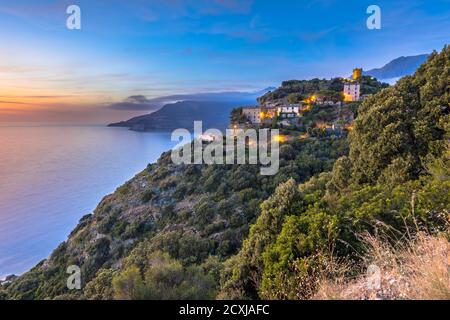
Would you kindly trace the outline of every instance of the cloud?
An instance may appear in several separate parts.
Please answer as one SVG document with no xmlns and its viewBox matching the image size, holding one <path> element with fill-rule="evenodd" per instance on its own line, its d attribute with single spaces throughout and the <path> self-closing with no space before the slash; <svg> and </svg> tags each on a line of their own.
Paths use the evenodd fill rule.
<svg viewBox="0 0 450 320">
<path fill-rule="evenodd" d="M 234 39 L 243 39 L 250 42 L 261 42 L 269 40 L 272 36 L 265 29 L 252 27 L 252 22 L 248 23 L 234 24 L 220 22 L 208 27 L 196 30 L 198 33 L 202 33 L 215 36 L 225 36 Z"/>
<path fill-rule="evenodd" d="M 243 14 L 248 13 L 251 11 L 254 0 L 214 0 L 212 2 L 218 5 L 225 11 Z"/>
<path fill-rule="evenodd" d="M 148 99 L 143 95 L 132 95 L 134 96 L 129 96 L 125 101 L 129 103 L 147 104 L 150 103 L 150 100 Z"/>
<path fill-rule="evenodd" d="M 253 17 L 250 22 L 250 28 L 253 29 L 257 28 L 259 26 L 261 18 L 260 15 L 257 15 L 253 16 Z"/>
<path fill-rule="evenodd" d="M 60 16 L 65 17 L 64 14 L 68 4 L 64 3 L 65 2 L 38 3 L 40 4 L 32 3 L 16 3 L 14 2 L 0 5 L 0 13 L 21 18 L 30 18 L 43 17 L 47 18 Z M 62 11 L 63 15 L 60 15 Z"/>
<path fill-rule="evenodd" d="M 332 5 L 337 1 L 333 0 L 313 0 L 308 2 L 308 7 L 310 8 L 315 6 L 319 6 L 328 7 Z"/>
<path fill-rule="evenodd" d="M 300 39 L 306 41 L 316 41 L 321 39 L 327 36 L 331 33 L 337 28 L 334 27 L 332 28 L 331 28 L 323 30 L 311 32 L 305 32 L 300 35 Z"/>
<path fill-rule="evenodd" d="M 118 110 L 137 111 L 153 111 L 159 108 L 156 106 L 146 97 L 142 95 L 132 95 L 134 96 L 130 96 L 123 101 L 121 102 L 115 103 L 108 105 L 109 110 L 110 109 Z"/>
<path fill-rule="evenodd" d="M 270 38 L 269 36 L 261 32 L 257 32 L 241 30 L 236 30 L 238 31 L 234 31 L 227 33 L 226 34 L 226 35 L 232 38 L 240 39 L 244 39 L 251 42 L 260 42 L 269 40 Z"/>
<path fill-rule="evenodd" d="M 10 97 L 16 98 L 35 99 L 52 99 L 67 98 L 74 97 L 74 95 L 16 95 L 12 96 L 0 96 L 0 98 L 4 98 L 2 99 L 8 98 L 12 98 Z"/>
<path fill-rule="evenodd" d="M 171 10 L 175 10 L 181 15 L 187 16 L 196 15 L 216 15 L 232 13 L 235 14 L 245 14 L 251 11 L 254 0 L 163 0 L 162 2 L 164 6 L 165 6 Z M 156 1 L 151 1 L 154 3 Z"/>
<path fill-rule="evenodd" d="M 141 19 L 145 21 L 152 22 L 158 21 L 164 19 L 191 18 L 212 15 L 235 14 L 247 14 L 251 11 L 254 0 L 148 0 L 132 1 L 118 0 L 122 5 L 130 9 Z"/>
<path fill-rule="evenodd" d="M 23 104 L 23 105 L 27 104 L 27 103 L 16 101 L 6 101 L 0 100 L 0 104 Z"/>
<path fill-rule="evenodd" d="M 4 65 L 0 65 L 0 73 L 23 73 L 38 72 L 44 70 L 43 68 L 33 67 L 20 66 Z"/>
</svg>

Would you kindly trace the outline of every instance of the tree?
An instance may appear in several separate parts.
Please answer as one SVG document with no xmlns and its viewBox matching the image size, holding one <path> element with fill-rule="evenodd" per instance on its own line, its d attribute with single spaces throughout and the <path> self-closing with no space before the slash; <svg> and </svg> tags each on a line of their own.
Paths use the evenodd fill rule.
<svg viewBox="0 0 450 320">
<path fill-rule="evenodd" d="M 148 267 L 141 271 L 138 267 L 134 266 L 129 267 L 122 272 L 113 279 L 113 285 L 116 299 L 151 300 L 174 300 L 211 299 L 215 296 L 214 286 L 214 282 L 211 277 L 204 274 L 201 268 L 194 266 L 184 268 L 179 261 L 173 259 L 166 253 L 158 252 L 154 252 L 150 258 Z"/>
<path fill-rule="evenodd" d="M 350 135 L 350 158 L 353 164 L 353 177 L 356 183 L 374 183 L 378 181 L 386 181 L 386 176 L 391 176 L 391 173 L 401 167 L 401 172 L 397 172 L 396 183 L 400 183 L 411 179 L 417 179 L 424 170 L 423 159 L 427 154 L 439 155 L 445 147 L 445 124 L 448 120 L 450 97 L 447 86 L 450 81 L 450 47 L 446 47 L 440 54 L 434 53 L 425 64 L 421 66 L 414 75 L 402 78 L 396 85 L 371 96 L 364 101 L 359 109 L 357 118 L 354 124 L 354 129 Z"/>
<path fill-rule="evenodd" d="M 318 253 L 326 253 L 338 235 L 338 227 L 339 217 L 326 207 L 323 198 L 325 191 L 325 186 L 330 177 L 329 173 L 324 173 L 299 186 L 304 199 L 301 206 L 291 215 L 286 218 L 275 240 L 267 246 L 262 254 L 263 266 L 262 278 L 258 290 L 260 299 L 292 299 L 307 298 L 314 288 L 312 283 L 305 281 L 320 262 Z"/>
<path fill-rule="evenodd" d="M 114 290 L 114 297 L 119 300 L 138 300 L 142 298 L 143 279 L 141 274 L 139 268 L 134 266 L 129 268 L 128 268 L 115 277 L 113 278 L 112 282 Z"/>
<path fill-rule="evenodd" d="M 292 93 L 288 95 L 287 99 L 289 104 L 294 104 L 298 103 L 304 99 L 304 96 L 302 94 L 298 93 Z"/>
<path fill-rule="evenodd" d="M 7 298 L 7 292 L 1 288 L 0 289 L 0 301 L 2 300 L 6 300 Z"/>
<path fill-rule="evenodd" d="M 242 111 L 242 107 L 238 107 L 240 108 L 234 108 L 231 112 L 230 116 L 230 120 L 231 124 L 238 124 L 247 122 L 247 118 L 245 116 Z"/>
<path fill-rule="evenodd" d="M 87 299 L 96 300 L 111 300 L 114 296 L 114 292 L 112 286 L 112 280 L 114 276 L 114 271 L 110 269 L 100 269 L 97 273 L 95 278 L 89 282 L 87 284 L 84 290 L 84 294 Z M 123 282 L 120 286 L 124 285 Z M 120 285 L 117 282 L 116 285 Z"/>
<path fill-rule="evenodd" d="M 280 231 L 285 217 L 294 213 L 300 204 L 301 199 L 297 185 L 292 178 L 286 182 L 278 186 L 273 195 L 261 205 L 262 211 L 255 224 L 251 226 L 249 236 L 245 241 L 238 255 L 231 259 L 228 266 L 228 274 L 224 275 L 226 282 L 221 296 L 236 298 L 235 294 L 244 295 L 239 298 L 257 298 L 259 293 L 257 293 L 263 270 L 263 261 L 262 254 L 268 245 L 273 242 Z"/>
<path fill-rule="evenodd" d="M 343 156 L 336 161 L 333 168 L 331 180 L 327 184 L 327 190 L 331 193 L 338 193 L 348 187 L 351 181 L 351 167 L 352 165 L 350 160 L 347 156 Z"/>
</svg>

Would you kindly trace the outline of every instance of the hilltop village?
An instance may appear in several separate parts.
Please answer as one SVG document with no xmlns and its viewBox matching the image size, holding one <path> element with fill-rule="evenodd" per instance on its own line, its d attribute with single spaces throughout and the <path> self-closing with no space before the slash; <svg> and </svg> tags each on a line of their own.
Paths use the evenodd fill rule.
<svg viewBox="0 0 450 320">
<path fill-rule="evenodd" d="M 368 95 L 373 94 L 388 86 L 388 84 L 382 83 L 371 77 L 362 75 L 362 69 L 358 68 L 353 70 L 351 78 L 334 78 L 330 80 L 321 79 L 303 80 L 292 80 L 283 82 L 281 87 L 264 95 L 258 99 L 259 105 L 242 107 L 232 110 L 230 128 L 247 128 L 252 127 L 281 129 L 280 141 L 287 140 L 294 138 L 304 139 L 314 137 L 340 136 L 353 129 L 353 122 L 359 105 Z"/>
</svg>

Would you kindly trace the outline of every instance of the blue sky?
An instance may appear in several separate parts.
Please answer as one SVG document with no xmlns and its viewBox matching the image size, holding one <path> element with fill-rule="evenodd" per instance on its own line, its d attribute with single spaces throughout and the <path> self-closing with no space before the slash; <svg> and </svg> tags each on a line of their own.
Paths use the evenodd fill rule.
<svg viewBox="0 0 450 320">
<path fill-rule="evenodd" d="M 122 101 L 130 96 L 143 95 L 149 98 L 170 94 L 232 90 L 255 90 L 277 85 L 284 80 L 348 75 L 353 67 L 368 69 L 381 66 L 398 56 L 428 53 L 434 49 L 439 50 L 450 40 L 450 0 L 419 1 L 311 0 L 284 1 L 252 0 L 119 0 L 97 1 L 1 0 L 0 8 L 0 120 L 17 120 L 44 119 L 50 115 L 57 120 L 64 113 L 83 122 L 81 113 L 89 111 L 92 121 L 115 120 L 125 115 L 105 110 L 101 107 Z M 369 30 L 366 26 L 366 8 L 373 3 L 380 6 L 382 14 L 382 30 Z M 82 30 L 69 30 L 65 27 L 67 6 L 73 4 L 81 6 Z"/>
</svg>

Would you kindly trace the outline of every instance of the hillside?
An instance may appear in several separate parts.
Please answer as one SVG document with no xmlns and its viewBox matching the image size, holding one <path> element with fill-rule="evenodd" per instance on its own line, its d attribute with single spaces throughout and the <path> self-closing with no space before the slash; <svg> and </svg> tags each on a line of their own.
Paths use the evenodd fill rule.
<svg viewBox="0 0 450 320">
<path fill-rule="evenodd" d="M 380 68 L 373 69 L 363 72 L 364 75 L 371 76 L 382 80 L 401 77 L 413 74 L 419 67 L 423 63 L 428 59 L 429 55 L 427 54 L 421 54 L 423 55 L 411 56 L 403 56 L 393 60 Z"/>
<path fill-rule="evenodd" d="M 361 235 L 384 236 L 391 246 L 406 244 L 422 231 L 439 236 L 449 236 L 450 180 L 449 148 L 450 128 L 450 46 L 439 53 L 433 53 L 425 64 L 412 76 L 405 77 L 395 85 L 368 97 L 358 108 L 353 130 L 349 135 L 298 139 L 282 143 L 280 153 L 280 170 L 275 176 L 261 176 L 257 165 L 173 165 L 168 152 L 113 193 L 105 197 L 93 213 L 82 218 L 67 240 L 56 249 L 50 257 L 0 290 L 0 298 L 29 299 L 59 298 L 74 299 L 210 299 L 221 298 L 308 299 L 317 295 L 321 283 L 333 282 L 340 274 L 329 268 L 331 261 L 344 261 L 351 267 L 343 273 L 353 279 L 365 271 L 362 257 L 368 248 Z M 66 287 L 66 267 L 76 264 L 82 268 L 83 290 L 70 292 Z M 294 82 L 265 96 L 260 101 L 288 96 L 287 88 L 303 82 Z M 438 280 L 436 287 L 447 289 L 450 277 L 447 270 Z M 319 79 L 317 86 L 324 89 L 336 81 L 321 87 Z"/>
<path fill-rule="evenodd" d="M 280 87 L 261 96 L 258 100 L 262 105 L 270 103 L 284 102 L 287 103 L 296 103 L 312 95 L 316 95 L 318 97 L 322 97 L 326 100 L 338 101 L 342 101 L 342 92 L 347 79 L 343 78 L 321 79 L 304 80 L 293 80 L 283 81 Z M 361 95 L 373 94 L 389 86 L 387 83 L 383 83 L 368 76 L 363 76 L 357 81 L 361 86 Z"/>
<path fill-rule="evenodd" d="M 248 228 L 258 215 L 260 203 L 273 192 L 278 184 L 292 177 L 303 182 L 313 175 L 326 170 L 330 170 L 335 159 L 347 152 L 345 139 L 323 140 L 297 141 L 282 148 L 282 167 L 276 176 L 259 176 L 259 167 L 248 165 L 209 166 L 205 165 L 179 166 L 172 164 L 169 153 L 163 154 L 156 164 L 151 165 L 117 190 L 114 194 L 105 197 L 93 213 L 82 218 L 67 240 L 56 249 L 48 260 L 41 262 L 29 272 L 22 276 L 8 288 L 13 297 L 21 299 L 52 298 L 68 293 L 65 287 L 65 267 L 73 264 L 80 265 L 86 282 L 93 281 L 88 291 L 71 293 L 76 297 L 100 297 L 93 287 L 107 275 L 111 276 L 137 263 L 147 269 L 146 259 L 159 259 L 158 254 L 169 254 L 172 262 L 197 270 L 210 270 L 212 275 L 220 271 L 220 263 L 237 252 L 248 232 Z M 217 288 L 217 277 L 213 282 Z"/>
</svg>

